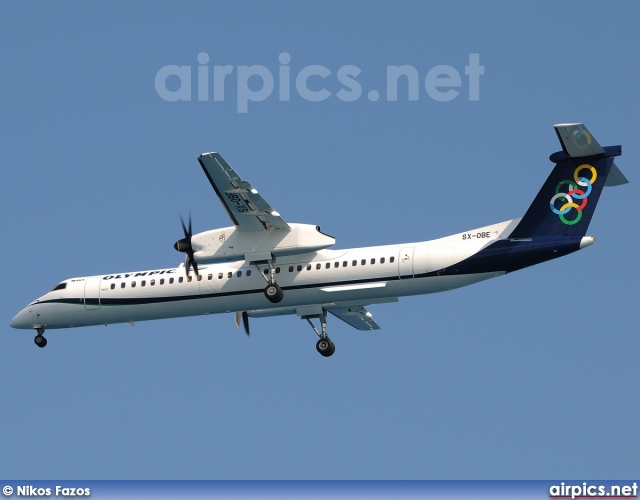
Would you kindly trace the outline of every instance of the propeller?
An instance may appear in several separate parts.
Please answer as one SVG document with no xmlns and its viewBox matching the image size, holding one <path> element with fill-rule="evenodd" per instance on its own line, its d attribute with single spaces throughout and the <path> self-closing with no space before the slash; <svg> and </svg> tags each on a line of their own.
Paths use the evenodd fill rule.
<svg viewBox="0 0 640 500">
<path fill-rule="evenodd" d="M 249 319 L 248 314 L 246 311 L 242 312 L 238 311 L 240 312 L 236 312 L 235 320 L 236 324 L 236 327 L 239 328 L 240 319 L 242 319 L 243 324 L 246 335 L 248 336 L 250 335 L 249 324 Z"/>
<path fill-rule="evenodd" d="M 191 243 L 192 235 L 192 230 L 191 215 L 189 214 L 188 228 L 186 227 L 181 215 L 181 221 L 183 232 L 185 237 L 177 241 L 174 245 L 174 247 L 177 251 L 186 253 L 185 262 L 185 270 L 187 278 L 190 282 L 190 268 L 192 267 L 197 277 L 199 277 L 198 268 L 194 255 L 194 251 Z"/>
</svg>

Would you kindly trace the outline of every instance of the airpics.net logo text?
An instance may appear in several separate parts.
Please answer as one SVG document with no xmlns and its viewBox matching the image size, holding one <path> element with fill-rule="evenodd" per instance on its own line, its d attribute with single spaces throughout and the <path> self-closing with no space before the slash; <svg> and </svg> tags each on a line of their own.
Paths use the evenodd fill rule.
<svg viewBox="0 0 640 500">
<path fill-rule="evenodd" d="M 263 64 L 245 65 L 213 64 L 208 53 L 200 52 L 196 58 L 198 65 L 166 65 L 159 69 L 155 76 L 155 90 L 159 97 L 168 102 L 186 101 L 219 102 L 233 99 L 234 89 L 237 113 L 249 112 L 249 103 L 258 103 L 270 99 L 285 102 L 300 99 L 310 102 L 320 102 L 332 99 L 344 102 L 352 102 L 364 98 L 371 102 L 382 100 L 393 102 L 401 100 L 418 101 L 425 96 L 433 101 L 446 102 L 465 97 L 470 101 L 478 101 L 480 97 L 480 77 L 485 74 L 485 67 L 480 64 L 479 53 L 470 53 L 460 71 L 453 66 L 440 64 L 426 69 L 407 64 L 386 66 L 384 88 L 382 92 L 374 88 L 365 91 L 363 70 L 355 65 L 343 65 L 336 69 L 317 64 L 302 66 L 293 63 L 291 55 L 286 52 L 279 53 L 277 69 L 273 70 Z"/>
</svg>

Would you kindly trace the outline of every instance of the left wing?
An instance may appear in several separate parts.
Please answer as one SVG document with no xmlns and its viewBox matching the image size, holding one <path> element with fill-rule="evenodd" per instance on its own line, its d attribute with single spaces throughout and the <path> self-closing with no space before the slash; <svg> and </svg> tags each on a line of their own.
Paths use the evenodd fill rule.
<svg viewBox="0 0 640 500">
<path fill-rule="evenodd" d="M 250 183 L 240 178 L 233 168 L 216 151 L 199 155 L 198 160 L 213 188 L 226 210 L 236 228 L 241 231 L 259 231 L 273 229 L 290 230 L 290 226 L 283 220 L 279 213 L 274 210 Z"/>
</svg>

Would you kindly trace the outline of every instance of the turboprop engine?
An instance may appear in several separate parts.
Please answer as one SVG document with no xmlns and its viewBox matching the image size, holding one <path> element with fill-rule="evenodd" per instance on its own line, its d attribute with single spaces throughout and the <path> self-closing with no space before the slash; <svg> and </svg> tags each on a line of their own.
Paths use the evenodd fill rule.
<svg viewBox="0 0 640 500">
<path fill-rule="evenodd" d="M 202 232 L 189 237 L 189 246 L 176 244 L 176 249 L 180 251 L 186 251 L 191 262 L 206 263 L 215 263 L 241 260 L 256 261 L 261 261 L 280 256 L 301 254 L 320 250 L 335 245 L 335 238 L 321 232 L 319 226 L 291 223 L 289 229 L 272 229 L 264 231 L 247 231 L 236 229 L 235 226 Z"/>
</svg>

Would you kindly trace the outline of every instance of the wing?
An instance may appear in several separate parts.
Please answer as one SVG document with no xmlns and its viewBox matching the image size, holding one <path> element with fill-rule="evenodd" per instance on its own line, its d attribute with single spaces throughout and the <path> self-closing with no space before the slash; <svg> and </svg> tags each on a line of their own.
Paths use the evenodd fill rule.
<svg viewBox="0 0 640 500">
<path fill-rule="evenodd" d="M 266 201 L 250 183 L 240 178 L 233 168 L 217 152 L 210 152 L 199 155 L 198 160 L 213 188 L 226 210 L 236 228 L 242 231 L 256 231 L 272 229 L 284 229 L 289 231 L 290 227 Z"/>
<path fill-rule="evenodd" d="M 331 313 L 348 324 L 357 329 L 363 331 L 378 330 L 382 328 L 372 319 L 371 313 L 366 309 L 366 305 L 398 302 L 398 298 L 392 296 L 391 298 L 373 299 L 369 299 L 360 301 L 338 302 L 320 304 L 313 306 L 300 307 L 292 306 L 260 310 L 254 310 L 246 311 L 248 317 L 253 318 L 269 317 L 296 314 L 303 317 L 307 314 L 307 311 L 316 307 Z"/>
</svg>

